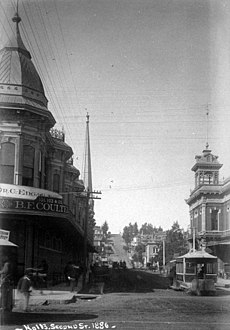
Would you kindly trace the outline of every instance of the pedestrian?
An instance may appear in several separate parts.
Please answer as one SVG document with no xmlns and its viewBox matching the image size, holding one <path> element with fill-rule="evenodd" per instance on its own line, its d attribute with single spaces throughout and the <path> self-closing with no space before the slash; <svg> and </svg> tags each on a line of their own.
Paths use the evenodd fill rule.
<svg viewBox="0 0 230 330">
<path fill-rule="evenodd" d="M 39 284 L 40 288 L 40 293 L 43 294 L 43 288 L 47 288 L 48 274 L 48 268 L 49 268 L 47 263 L 45 259 L 43 259 L 41 263 L 38 267 L 37 271 L 38 271 Z"/>
<path fill-rule="evenodd" d="M 205 273 L 205 268 L 203 265 L 198 271 L 197 275 L 198 279 L 204 279 Z"/>
<path fill-rule="evenodd" d="M 63 271 L 65 278 L 66 286 L 70 286 L 69 274 L 71 270 L 72 266 L 72 263 L 69 261 L 64 268 L 64 271 Z"/>
<path fill-rule="evenodd" d="M 95 265 L 92 261 L 89 268 L 89 283 L 92 284 L 94 279 Z"/>
<path fill-rule="evenodd" d="M 7 256 L 3 256 L 2 261 L 3 261 L 3 265 L 0 274 L 1 275 L 0 280 L 1 294 L 0 305 L 3 311 L 12 311 L 13 307 L 13 278 L 12 265 Z"/>
<path fill-rule="evenodd" d="M 84 267 L 80 262 L 78 265 L 74 265 L 75 273 L 75 286 L 77 287 L 81 276 L 85 274 L 83 274 L 84 272 Z M 86 274 L 84 275 L 87 275 L 87 271 Z"/>
<path fill-rule="evenodd" d="M 21 299 L 20 308 L 22 305 L 22 309 L 26 312 L 30 310 L 28 308 L 29 302 L 30 294 L 32 290 L 31 287 L 31 274 L 29 270 L 26 270 L 25 275 L 19 279 L 18 285 L 17 286 L 17 290 L 19 294 L 21 294 Z"/>
<path fill-rule="evenodd" d="M 173 265 L 173 266 L 170 270 L 168 277 L 170 282 L 170 286 L 172 286 L 176 278 L 176 265 Z"/>
<path fill-rule="evenodd" d="M 69 282 L 70 287 L 70 291 L 73 292 L 76 285 L 76 267 L 72 261 L 70 261 L 67 265 L 69 266 L 66 269 L 66 275 Z"/>
</svg>

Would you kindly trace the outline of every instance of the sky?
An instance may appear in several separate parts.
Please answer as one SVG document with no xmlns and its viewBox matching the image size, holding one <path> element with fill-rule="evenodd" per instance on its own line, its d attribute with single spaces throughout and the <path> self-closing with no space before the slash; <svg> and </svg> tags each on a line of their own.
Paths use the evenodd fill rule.
<svg viewBox="0 0 230 330">
<path fill-rule="evenodd" d="M 166 230 L 170 228 L 176 220 L 182 228 L 187 229 L 189 222 L 189 208 L 185 201 L 194 187 L 194 173 L 191 169 L 195 162 L 195 156 L 201 154 L 208 140 L 209 147 L 223 165 L 220 174 L 221 179 L 230 176 L 230 155 L 229 151 L 230 133 L 229 127 L 230 119 L 230 58 L 230 2 L 225 0 L 62 0 L 19 0 L 19 14 L 22 19 L 20 26 L 22 38 L 42 79 L 49 108 L 57 122 L 56 127 L 65 130 L 67 143 L 72 147 L 74 154 L 74 164 L 82 173 L 86 122 L 86 113 L 90 115 L 90 133 L 93 188 L 102 192 L 101 199 L 95 201 L 95 217 L 97 225 L 102 225 L 106 220 L 112 233 L 122 232 L 124 227 L 131 223 L 137 222 L 139 228 L 146 222 Z M 0 5 L 0 46 L 3 47 L 13 28 L 12 18 L 15 11 L 16 0 L 1 0 Z"/>
</svg>

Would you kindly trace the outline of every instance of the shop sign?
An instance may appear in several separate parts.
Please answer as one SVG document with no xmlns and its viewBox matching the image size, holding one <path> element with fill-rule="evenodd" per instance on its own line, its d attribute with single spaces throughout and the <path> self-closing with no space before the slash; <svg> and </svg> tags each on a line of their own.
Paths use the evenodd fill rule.
<svg viewBox="0 0 230 330">
<path fill-rule="evenodd" d="M 5 230 L 1 229 L 0 230 L 0 239 L 3 239 L 9 241 L 9 239 L 10 231 Z"/>
<path fill-rule="evenodd" d="M 38 196 L 54 198 L 62 199 L 62 196 L 57 193 L 43 189 L 36 188 L 32 187 L 16 185 L 6 184 L 0 183 L 0 197 L 7 197 L 21 199 L 26 199 L 35 200 Z"/>
<path fill-rule="evenodd" d="M 68 207 L 62 203 L 62 200 L 54 198 L 46 197 L 37 197 L 37 199 L 33 201 L 33 200 L 12 199 L 8 198 L 0 198 L 0 209 L 3 210 L 9 209 L 14 210 L 37 212 L 41 212 L 62 213 L 68 213 Z"/>
</svg>

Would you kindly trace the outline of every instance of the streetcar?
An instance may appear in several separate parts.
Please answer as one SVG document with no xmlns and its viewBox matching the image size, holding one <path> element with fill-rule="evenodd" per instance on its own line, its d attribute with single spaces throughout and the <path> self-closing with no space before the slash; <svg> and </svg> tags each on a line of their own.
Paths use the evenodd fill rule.
<svg viewBox="0 0 230 330">
<path fill-rule="evenodd" d="M 208 253 L 204 250 L 193 250 L 184 255 L 177 257 L 175 261 L 176 266 L 175 275 L 172 287 L 176 289 L 186 290 L 191 293 L 197 295 L 215 295 L 216 291 L 215 284 L 217 281 L 218 268 L 217 263 L 217 257 L 212 255 Z"/>
</svg>

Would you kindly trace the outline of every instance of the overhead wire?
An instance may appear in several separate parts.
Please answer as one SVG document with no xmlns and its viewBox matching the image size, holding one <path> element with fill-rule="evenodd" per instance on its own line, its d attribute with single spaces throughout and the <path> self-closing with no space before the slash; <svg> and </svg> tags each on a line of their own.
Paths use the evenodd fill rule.
<svg viewBox="0 0 230 330">
<path fill-rule="evenodd" d="M 10 24 L 10 21 L 8 16 L 4 8 L 4 7 L 0 1 L 0 7 L 2 8 L 3 12 L 4 15 L 7 20 L 8 23 L 12 32 L 14 33 L 12 26 L 12 24 Z M 10 35 L 8 34 L 8 30 L 6 29 L 5 24 L 2 23 L 3 20 L 0 20 L 0 24 L 1 24 L 4 31 L 8 38 L 9 39 L 10 39 Z"/>
<path fill-rule="evenodd" d="M 44 84 L 50 99 L 53 104 L 55 109 L 59 109 L 59 110 L 62 114 L 62 109 L 57 97 L 53 83 L 53 81 L 51 77 L 48 69 L 47 69 L 43 54 L 41 53 L 42 46 L 39 45 L 30 21 L 30 19 L 27 13 L 27 11 L 23 3 L 22 2 L 23 6 L 24 12 L 31 30 L 33 37 L 39 53 L 40 58 L 42 62 L 44 69 L 41 69 L 40 62 L 38 59 L 37 54 L 34 50 L 32 43 L 28 34 L 27 30 L 24 25 L 23 20 L 22 23 L 22 28 L 23 34 L 27 42 L 30 46 L 30 50 L 33 55 L 33 57 L 40 75 L 41 75 L 43 84 Z M 56 97 L 54 100 L 54 98 L 50 88 L 51 87 Z M 46 83 L 46 77 L 48 78 L 49 84 Z M 46 75 L 45 77 L 44 72 L 45 70 Z"/>
<path fill-rule="evenodd" d="M 66 55 L 66 58 L 68 61 L 69 72 L 71 73 L 72 82 L 74 82 L 73 79 L 72 72 L 65 41 L 62 27 L 61 25 L 60 16 L 58 12 L 57 4 L 54 1 L 54 5 L 56 10 L 59 25 Z M 129 121 L 119 120 L 119 124 L 148 124 L 146 123 L 154 124 L 171 123 L 171 121 L 165 121 L 167 120 L 159 121 L 153 121 L 149 120 L 145 122 L 143 119 L 140 121 Z M 75 118 L 75 115 L 72 117 L 62 111 L 62 106 L 58 103 L 59 113 L 67 128 L 71 139 L 72 139 L 70 124 L 66 118 Z M 46 86 L 51 99 L 56 109 L 56 102 L 58 102 L 58 97 L 55 92 L 55 87 L 52 83 L 52 77 L 48 74 L 48 78 L 51 83 L 47 84 L 53 89 L 53 94 L 50 89 L 50 87 Z M 199 108 L 203 108 L 203 105 L 199 105 L 191 108 L 190 107 L 184 108 L 167 108 L 167 111 L 175 111 L 179 112 L 181 111 L 195 109 Z M 23 5 L 25 13 L 31 29 L 33 35 L 42 59 L 44 59 L 33 31 L 31 23 L 26 11 L 25 6 Z M 102 124 L 117 124 L 117 122 L 105 121 L 93 121 L 92 123 L 93 125 Z M 136 135 L 136 136 L 127 135 L 123 138 L 130 138 L 154 139 L 154 137 L 148 137 Z M 159 93 L 169 91 L 175 89 L 157 89 L 155 90 L 149 90 L 149 93 L 154 91 Z M 171 139 L 202 139 L 195 137 L 174 137 L 170 136 Z M 193 120 L 187 121 L 176 120 L 175 122 L 186 123 L 184 122 L 192 123 L 202 123 L 202 121 L 197 121 Z M 143 115 L 149 114 L 152 115 L 152 109 L 150 110 L 145 110 Z M 109 135 L 105 135 L 105 139 L 109 137 L 114 137 L 122 138 L 122 135 L 113 136 Z M 35 52 L 33 52 L 33 47 L 31 47 L 35 59 L 38 66 L 39 61 L 37 59 Z M 123 94 L 125 93 L 120 90 L 116 90 L 112 92 L 115 92 Z M 46 72 L 48 72 L 48 69 L 43 60 L 44 67 Z M 42 17 L 41 10 L 40 6 L 38 4 L 37 8 L 39 8 L 41 18 Z M 44 77 L 43 70 L 39 69 L 42 77 Z M 89 93 L 96 92 L 96 89 L 87 91 Z M 167 116 L 177 116 L 177 114 L 168 114 L 167 112 Z M 95 141 L 101 141 L 102 139 L 95 138 Z M 31 44 L 27 34 L 27 42 Z M 157 112 L 154 108 L 153 115 L 157 113 Z M 26 29 L 24 29 L 24 35 L 26 35 Z M 111 90 L 105 90 L 105 92 L 111 92 Z M 126 93 L 126 95 L 132 95 L 132 93 Z M 45 27 L 46 34 L 48 37 L 48 33 Z M 55 98 L 56 100 L 52 97 L 54 92 Z M 139 95 L 149 95 L 145 93 Z M 43 18 L 42 18 L 44 27 L 44 22 Z M 64 68 L 62 72 L 65 72 Z M 191 113 L 190 116 L 194 116 Z M 64 73 L 63 77 L 66 75 Z M 157 111 L 160 113 L 162 111 Z M 80 119 L 80 116 L 77 117 Z M 52 39 L 55 40 L 55 38 Z M 51 49 L 52 52 L 52 46 Z"/>
<path fill-rule="evenodd" d="M 40 62 L 38 59 L 36 51 L 35 52 L 31 41 L 31 37 L 28 36 L 27 28 L 25 28 L 23 20 L 22 19 L 21 26 L 21 30 L 26 41 L 29 46 L 29 50 L 32 55 L 38 71 L 42 79 L 43 84 L 47 91 L 48 99 L 53 105 L 54 110 L 56 109 L 58 116 L 58 113 L 64 122 L 65 122 L 65 116 L 62 110 L 63 106 L 61 106 L 56 93 L 55 88 L 52 77 L 48 69 L 49 65 L 46 56 L 45 59 L 41 51 L 42 49 L 44 54 L 45 54 L 42 41 L 41 43 L 39 34 L 34 32 L 34 29 L 29 17 L 33 17 L 30 10 L 30 15 L 28 15 L 27 10 L 30 7 L 25 8 L 24 4 L 22 2 L 22 6 L 29 26 L 31 31 L 38 51 L 43 65 L 43 69 L 41 69 Z M 4 7 L 0 4 L 3 10 L 5 16 L 8 22 L 9 26 L 15 35 L 15 33 L 12 24 L 9 20 L 8 16 L 4 9 Z M 12 6 L 16 11 L 16 5 L 14 1 L 11 1 Z M 71 133 L 69 128 L 68 122 L 66 122 L 66 126 L 67 130 Z M 45 24 L 43 24 L 46 32 L 45 34 L 46 38 L 48 36 Z M 4 27 L 7 36 L 10 38 L 6 28 Z M 38 35 L 39 40 L 40 41 L 36 40 Z M 72 137 L 70 133 L 69 136 L 71 139 Z M 47 78 L 49 82 L 47 85 Z M 59 81 L 63 81 L 60 78 Z M 44 19 L 43 22 L 44 23 Z"/>
<path fill-rule="evenodd" d="M 32 45 L 30 41 L 30 38 L 28 38 L 28 35 L 25 28 L 25 31 L 23 31 L 23 21 L 22 23 L 22 30 L 26 40 L 29 45 L 31 45 L 31 50 L 30 50 L 33 55 L 34 58 L 36 63 L 38 66 L 38 71 L 39 69 L 39 64 L 38 64 L 39 62 L 37 61 L 36 54 L 33 53 L 33 49 Z M 10 28 L 15 35 L 15 32 L 12 26 L 12 24 L 9 19 L 7 14 L 1 4 L 0 2 L 1 7 L 3 8 L 4 14 L 8 22 Z M 5 26 L 4 29 L 8 37 L 9 37 L 9 33 L 8 35 L 6 28 L 5 30 Z M 16 5 L 13 1 L 12 4 L 14 8 Z M 42 71 L 40 71 L 41 76 L 43 76 Z M 16 38 L 16 35 L 15 36 Z"/>
<path fill-rule="evenodd" d="M 39 12 L 43 27 L 44 27 L 46 37 L 48 42 L 47 45 L 49 45 L 48 50 L 51 54 L 51 56 L 54 61 L 53 60 L 57 73 L 58 80 L 57 78 L 57 80 L 60 85 L 61 89 L 64 90 L 63 79 L 64 76 L 65 78 L 64 71 L 65 71 L 62 65 L 58 66 L 53 48 L 53 46 L 52 41 L 53 39 L 53 42 L 57 53 L 58 49 L 56 46 L 55 40 L 54 35 L 52 39 L 52 40 L 50 38 L 47 30 L 45 21 L 44 21 L 42 12 L 38 1 L 38 3 L 34 2 L 37 7 L 37 9 Z M 72 143 L 73 143 L 71 133 L 71 131 L 68 124 L 65 119 L 65 114 L 61 109 L 61 114 L 63 119 L 64 118 L 65 125 L 69 135 L 69 137 Z M 66 97 L 65 104 L 65 108 L 67 108 L 67 103 L 69 99 L 67 98 Z M 50 27 L 49 31 L 51 32 L 52 35 L 52 29 Z M 61 67 L 62 69 L 62 74 L 61 76 L 60 69 Z M 49 19 L 48 17 L 48 22 L 50 23 Z"/>
<path fill-rule="evenodd" d="M 62 27 L 61 21 L 58 9 L 56 1 L 55 0 L 53 1 L 55 10 L 56 10 L 58 22 L 59 28 L 61 32 L 61 36 L 64 47 L 64 49 L 67 61 L 68 66 L 71 79 L 71 85 L 74 86 L 75 86 L 73 75 L 71 67 L 67 50 L 67 46 L 65 40 Z M 76 95 L 76 90 L 74 87 L 75 97 Z M 81 107 L 79 107 L 79 111 L 81 112 Z M 79 105 L 79 102 L 78 97 L 77 97 L 78 103 Z M 73 108 L 74 110 L 74 106 L 73 104 Z"/>
</svg>

